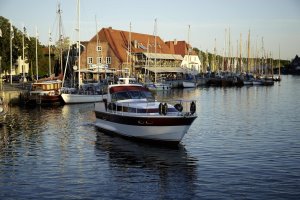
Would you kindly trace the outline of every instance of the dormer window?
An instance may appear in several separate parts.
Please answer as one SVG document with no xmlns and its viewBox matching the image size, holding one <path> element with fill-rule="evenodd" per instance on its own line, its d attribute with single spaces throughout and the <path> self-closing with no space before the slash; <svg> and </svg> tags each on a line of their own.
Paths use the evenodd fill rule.
<svg viewBox="0 0 300 200">
<path fill-rule="evenodd" d="M 96 49 L 96 51 L 101 52 L 102 50 L 102 46 L 97 46 Z"/>
</svg>

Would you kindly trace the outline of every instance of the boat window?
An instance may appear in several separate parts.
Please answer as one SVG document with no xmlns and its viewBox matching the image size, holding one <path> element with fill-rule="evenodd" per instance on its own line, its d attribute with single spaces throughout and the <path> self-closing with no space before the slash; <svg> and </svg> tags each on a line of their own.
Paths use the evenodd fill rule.
<svg viewBox="0 0 300 200">
<path fill-rule="evenodd" d="M 116 92 L 117 100 L 121 100 L 130 99 L 130 97 L 128 93 L 126 92 L 118 92 L 117 94 Z"/>
<path fill-rule="evenodd" d="M 140 99 L 142 96 L 140 92 L 141 91 L 130 91 L 129 93 L 132 99 Z"/>
<path fill-rule="evenodd" d="M 154 101 L 155 99 L 151 92 L 147 91 L 143 91 L 142 94 L 143 97 L 146 98 L 148 99 L 146 100 Z"/>
<path fill-rule="evenodd" d="M 111 101 L 114 102 L 117 100 L 116 94 L 114 92 L 111 96 Z"/>
</svg>

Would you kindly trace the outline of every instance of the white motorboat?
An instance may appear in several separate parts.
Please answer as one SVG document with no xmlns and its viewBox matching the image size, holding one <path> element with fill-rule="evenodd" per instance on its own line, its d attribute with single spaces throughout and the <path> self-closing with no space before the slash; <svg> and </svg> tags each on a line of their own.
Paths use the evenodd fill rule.
<svg viewBox="0 0 300 200">
<path fill-rule="evenodd" d="M 190 80 L 184 80 L 183 83 L 183 88 L 195 88 L 197 85 L 196 81 Z"/>
<path fill-rule="evenodd" d="M 61 96 L 63 100 L 66 104 L 86 103 L 93 103 L 98 102 L 103 100 L 103 96 L 105 96 L 106 95 L 102 95 L 98 94 L 99 95 L 93 94 L 82 94 L 84 93 L 78 94 L 72 94 L 62 93 Z"/>
<path fill-rule="evenodd" d="M 155 100 L 149 89 L 138 84 L 131 84 L 127 82 L 123 84 L 108 85 L 107 98 L 101 102 L 95 103 L 95 110 L 96 120 L 95 125 L 99 128 L 107 132 L 117 134 L 134 139 L 138 139 L 159 142 L 178 144 L 182 139 L 195 119 L 197 118 L 195 101 L 187 100 L 182 100 L 174 101 L 173 104 L 166 102 L 160 102 Z"/>
<path fill-rule="evenodd" d="M 162 83 L 148 83 L 150 84 L 145 84 L 148 89 L 154 91 L 164 91 L 169 90 L 171 89 L 171 85 L 170 84 Z"/>
</svg>

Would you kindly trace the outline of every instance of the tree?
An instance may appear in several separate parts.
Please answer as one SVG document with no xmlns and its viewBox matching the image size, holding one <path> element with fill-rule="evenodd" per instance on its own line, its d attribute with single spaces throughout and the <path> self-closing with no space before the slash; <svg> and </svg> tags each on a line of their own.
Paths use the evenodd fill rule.
<svg viewBox="0 0 300 200">
<path fill-rule="evenodd" d="M 10 28 L 10 24 L 9 20 L 1 16 L 0 17 L 0 26 L 2 34 L 2 37 L 0 37 L 0 56 L 2 57 L 2 61 L 1 65 L 2 67 L 2 71 L 7 71 L 9 74 L 10 68 L 10 39 L 11 33 Z M 12 40 L 12 62 L 15 63 L 18 58 L 18 56 L 22 56 L 23 46 L 22 37 L 23 39 L 23 32 L 12 26 L 13 30 L 14 36 Z M 25 49 L 25 57 L 27 57 L 27 61 L 32 69 L 35 69 L 35 65 L 36 57 L 36 38 L 32 37 L 28 38 L 26 35 L 24 39 Z M 43 52 L 43 46 L 38 42 L 37 48 L 38 56 L 39 70 L 39 74 L 42 75 L 47 74 L 48 65 L 44 64 L 48 62 L 48 59 L 44 57 Z M 35 71 L 31 70 L 35 73 Z"/>
<path fill-rule="evenodd" d="M 0 37 L 0 50 L 1 62 L 2 71 L 9 71 L 10 67 L 10 41 L 11 33 L 9 20 L 1 16 L 0 17 L 0 26 L 2 34 L 2 37 Z M 12 51 L 12 59 L 14 64 L 17 59 L 19 54 L 21 41 L 20 40 L 20 31 L 19 31 L 13 26 L 12 25 L 13 32 L 14 38 L 13 36 Z"/>
</svg>

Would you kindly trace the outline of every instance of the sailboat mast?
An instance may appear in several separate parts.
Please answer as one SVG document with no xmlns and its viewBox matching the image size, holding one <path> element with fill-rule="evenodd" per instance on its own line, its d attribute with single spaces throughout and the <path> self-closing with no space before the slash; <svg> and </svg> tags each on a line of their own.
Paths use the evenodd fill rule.
<svg viewBox="0 0 300 200">
<path fill-rule="evenodd" d="M 62 61 L 63 63 L 62 59 L 63 61 L 62 56 L 62 38 L 63 40 L 62 35 L 62 22 L 61 15 L 62 11 L 60 7 L 60 2 L 58 5 L 58 11 L 57 11 L 59 18 L 59 25 L 58 30 L 59 28 L 59 37 L 60 53 L 60 70 L 62 73 L 63 69 L 63 65 Z"/>
<path fill-rule="evenodd" d="M 51 72 L 51 31 L 49 27 L 49 36 L 48 47 L 49 61 L 49 69 L 48 70 L 49 76 L 50 78 Z"/>
<path fill-rule="evenodd" d="M 242 69 L 242 33 L 240 33 L 240 39 L 239 54 L 239 68 L 240 72 L 244 71 Z"/>
<path fill-rule="evenodd" d="M 227 30 L 225 27 L 225 31 L 224 44 L 224 53 L 223 60 L 222 69 L 223 73 L 225 69 L 225 63 L 227 65 L 226 59 L 227 55 L 227 51 L 226 53 L 227 49 Z M 227 69 L 227 66 L 226 67 Z"/>
<path fill-rule="evenodd" d="M 155 78 L 154 82 L 156 83 L 157 79 L 156 70 L 156 55 L 157 57 L 156 52 L 157 47 L 155 46 L 157 46 L 156 43 L 157 27 L 157 18 L 155 18 L 154 32 L 154 36 L 155 40 L 154 43 L 155 49 L 154 64 L 155 70 L 154 68 L 155 72 Z"/>
<path fill-rule="evenodd" d="M 38 54 L 37 49 L 38 39 L 38 35 L 37 26 L 36 28 L 36 80 L 38 80 Z"/>
<path fill-rule="evenodd" d="M 228 37 L 228 66 L 227 71 L 230 71 L 231 73 L 231 39 L 230 32 L 230 28 L 229 26 Z"/>
<path fill-rule="evenodd" d="M 14 37 L 14 32 L 11 21 L 10 23 L 10 84 L 12 84 L 12 40 Z"/>
<path fill-rule="evenodd" d="M 148 59 L 149 53 L 149 38 L 148 36 L 147 49 L 147 53 L 145 66 L 145 70 L 144 83 L 149 80 L 149 68 L 148 70 L 149 64 L 149 57 Z M 147 74 L 146 72 L 147 70 Z"/>
<path fill-rule="evenodd" d="M 24 67 L 25 63 L 25 46 L 24 48 L 25 44 L 25 40 L 24 38 L 26 33 L 25 32 L 26 28 L 25 30 L 25 26 L 23 27 L 22 42 L 22 57 L 23 61 L 22 64 L 22 69 L 23 83 L 25 79 L 25 73 L 24 69 L 25 65 Z"/>
<path fill-rule="evenodd" d="M 129 38 L 128 45 L 129 43 L 129 48 L 128 46 L 129 50 L 129 51 L 128 55 L 129 53 L 128 58 L 129 56 L 128 60 L 129 58 L 129 66 L 130 70 L 132 70 L 131 67 L 131 39 L 132 41 L 131 36 L 131 29 L 132 25 L 131 27 L 131 21 L 130 23 Z M 130 77 L 130 74 L 129 75 Z"/>
<path fill-rule="evenodd" d="M 188 64 L 187 65 L 188 69 L 190 69 L 190 65 L 189 67 L 190 63 L 190 49 L 189 45 L 190 41 L 190 25 L 188 25 L 188 42 L 187 46 L 188 54 Z"/>
<path fill-rule="evenodd" d="M 78 28 L 77 26 L 78 32 L 78 82 L 79 86 L 78 86 L 80 89 L 81 81 L 81 74 L 80 70 L 81 66 L 80 67 L 81 63 L 81 53 L 80 38 L 80 0 L 77 0 L 78 17 L 77 21 L 78 19 Z"/>
<path fill-rule="evenodd" d="M 280 44 L 279 46 L 279 79 L 281 74 L 280 67 Z"/>
<path fill-rule="evenodd" d="M 99 82 L 99 70 L 100 64 L 98 59 L 99 57 L 99 49 L 98 51 L 99 44 L 98 29 L 97 18 L 95 14 L 95 20 L 96 30 L 95 28 L 96 32 L 96 53 L 97 55 L 96 60 L 96 64 L 98 73 L 97 75 L 97 79 Z"/>
<path fill-rule="evenodd" d="M 250 59 L 250 30 L 249 28 L 248 37 L 248 46 L 247 44 L 248 48 L 246 49 L 248 49 L 247 62 L 247 73 L 249 73 Z"/>
</svg>

